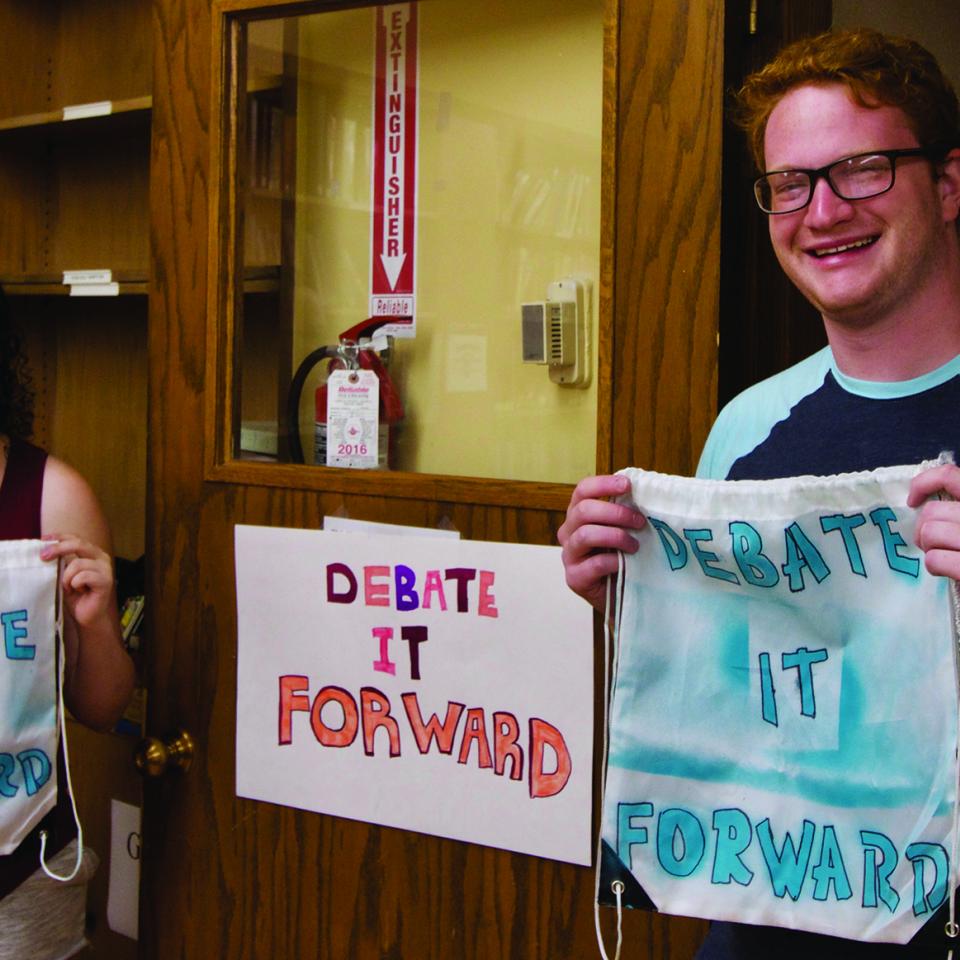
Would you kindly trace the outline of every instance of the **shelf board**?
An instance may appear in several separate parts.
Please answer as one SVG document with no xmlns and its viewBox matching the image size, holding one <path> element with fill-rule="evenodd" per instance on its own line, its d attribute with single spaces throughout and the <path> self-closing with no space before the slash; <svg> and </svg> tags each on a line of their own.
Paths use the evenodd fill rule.
<svg viewBox="0 0 960 960">
<path fill-rule="evenodd" d="M 70 288 L 62 282 L 62 273 L 33 273 L 29 274 L 15 273 L 0 274 L 0 285 L 6 294 L 20 296 L 69 296 Z M 244 293 L 271 293 L 280 289 L 280 268 L 276 266 L 247 267 L 244 273 Z M 119 295 L 147 295 L 149 286 L 147 270 L 114 271 L 113 280 L 119 284 Z"/>
<path fill-rule="evenodd" d="M 245 293 L 273 293 L 280 290 L 280 267 L 276 265 L 268 265 L 252 266 L 248 265 L 243 270 L 243 289 Z"/>
<path fill-rule="evenodd" d="M 38 273 L 36 274 L 0 274 L 0 284 L 6 294 L 20 296 L 69 296 L 70 288 L 62 282 L 62 273 Z M 116 271 L 113 280 L 119 284 L 119 295 L 146 295 L 148 291 L 148 279 L 145 271 Z"/>
<path fill-rule="evenodd" d="M 152 97 L 148 95 L 112 101 L 110 113 L 76 119 L 64 120 L 62 109 L 0 118 L 0 136 L 22 135 L 67 136 L 72 132 L 88 134 L 99 127 L 114 127 L 121 123 L 138 123 L 149 119 L 152 108 Z"/>
</svg>

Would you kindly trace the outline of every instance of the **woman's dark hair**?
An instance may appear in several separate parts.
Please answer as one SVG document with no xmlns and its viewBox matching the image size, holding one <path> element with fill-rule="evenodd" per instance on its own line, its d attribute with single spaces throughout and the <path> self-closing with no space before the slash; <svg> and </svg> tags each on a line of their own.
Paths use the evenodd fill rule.
<svg viewBox="0 0 960 960">
<path fill-rule="evenodd" d="M 33 431 L 33 408 L 34 394 L 31 375 L 23 347 L 22 339 L 12 318 L 6 297 L 0 288 L 0 432 L 14 438 L 29 438 Z"/>
</svg>

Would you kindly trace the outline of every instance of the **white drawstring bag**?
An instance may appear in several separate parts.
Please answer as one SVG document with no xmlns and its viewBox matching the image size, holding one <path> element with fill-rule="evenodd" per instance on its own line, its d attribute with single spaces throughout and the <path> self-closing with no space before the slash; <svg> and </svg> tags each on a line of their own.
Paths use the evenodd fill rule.
<svg viewBox="0 0 960 960">
<path fill-rule="evenodd" d="M 40 560 L 42 541 L 36 540 L 0 541 L 0 708 L 3 718 L 0 727 L 0 854 L 10 854 L 56 803 L 57 789 L 58 702 L 57 608 L 58 564 Z"/>
<path fill-rule="evenodd" d="M 906 943 L 956 887 L 957 732 L 956 639 L 952 581 L 928 575 L 913 540 L 915 512 L 905 506 L 910 479 L 923 467 L 912 466 L 824 478 L 727 482 L 675 477 L 629 469 L 632 493 L 624 498 L 647 516 L 637 553 L 622 557 L 597 894 L 600 903 L 651 905 L 667 913 L 790 928 L 867 941 Z"/>
</svg>

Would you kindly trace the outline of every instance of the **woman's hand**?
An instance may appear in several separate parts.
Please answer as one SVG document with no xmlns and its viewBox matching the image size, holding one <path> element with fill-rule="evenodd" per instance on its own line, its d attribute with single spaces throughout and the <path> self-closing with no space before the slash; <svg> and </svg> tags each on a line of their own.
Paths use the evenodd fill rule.
<svg viewBox="0 0 960 960">
<path fill-rule="evenodd" d="M 48 561 L 62 559 L 61 580 L 65 605 L 79 628 L 93 627 L 99 621 L 108 616 L 114 603 L 114 576 L 112 559 L 104 550 L 74 534 L 45 533 L 42 539 L 47 542 L 41 551 L 41 559 Z"/>
</svg>

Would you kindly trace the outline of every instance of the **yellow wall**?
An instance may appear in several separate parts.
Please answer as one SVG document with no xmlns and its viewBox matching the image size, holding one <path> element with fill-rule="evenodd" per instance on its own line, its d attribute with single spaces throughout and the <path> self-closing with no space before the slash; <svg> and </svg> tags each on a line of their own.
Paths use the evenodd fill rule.
<svg viewBox="0 0 960 960">
<path fill-rule="evenodd" d="M 419 166 L 417 216 L 417 336 L 397 343 L 392 367 L 408 411 L 400 432 L 400 467 L 421 472 L 571 482 L 594 470 L 596 405 L 596 310 L 599 246 L 602 0 L 496 0 L 479 4 L 455 0 L 423 0 L 418 5 L 420 24 Z M 317 344 L 335 342 L 339 332 L 369 315 L 370 253 L 371 107 L 375 10 L 367 9 L 304 17 L 300 28 L 296 236 L 295 363 Z M 546 367 L 523 364 L 520 358 L 520 303 L 545 299 L 547 283 L 574 275 L 592 279 L 593 375 L 588 389 L 561 388 L 550 382 Z M 313 420 L 305 405 L 301 423 Z"/>
</svg>

